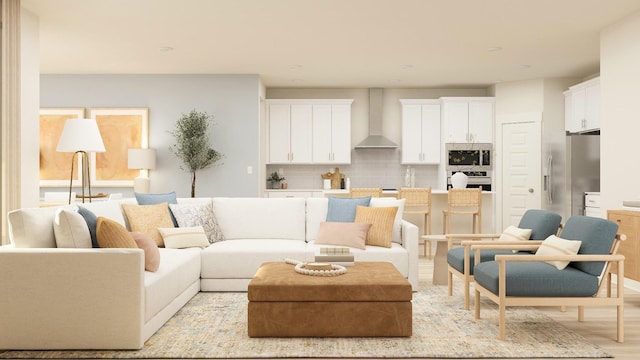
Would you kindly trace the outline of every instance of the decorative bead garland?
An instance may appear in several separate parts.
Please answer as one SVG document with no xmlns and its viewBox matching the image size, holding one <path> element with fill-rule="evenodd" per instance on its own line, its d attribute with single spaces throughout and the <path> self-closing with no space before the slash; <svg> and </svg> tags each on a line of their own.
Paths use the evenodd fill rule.
<svg viewBox="0 0 640 360">
<path fill-rule="evenodd" d="M 325 277 L 336 276 L 341 275 L 346 273 L 347 271 L 346 267 L 339 265 L 335 264 L 331 264 L 332 270 L 313 270 L 304 268 L 307 263 L 287 258 L 285 261 L 288 264 L 295 265 L 294 270 L 298 273 L 305 275 L 316 276 L 321 276 Z"/>
</svg>

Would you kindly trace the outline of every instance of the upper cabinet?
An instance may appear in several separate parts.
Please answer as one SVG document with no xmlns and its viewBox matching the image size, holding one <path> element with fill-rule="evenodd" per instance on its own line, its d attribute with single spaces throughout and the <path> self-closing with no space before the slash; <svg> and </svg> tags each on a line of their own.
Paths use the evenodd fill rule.
<svg viewBox="0 0 640 360">
<path fill-rule="evenodd" d="M 351 104 L 353 100 L 316 100 L 296 99 L 294 100 L 267 100 L 267 135 L 268 151 L 267 164 L 349 164 L 351 157 Z"/>
<path fill-rule="evenodd" d="M 446 143 L 493 143 L 494 97 L 446 97 L 440 99 L 441 105 L 443 130 L 443 141 Z"/>
<path fill-rule="evenodd" d="M 571 86 L 565 93 L 565 128 L 567 132 L 574 133 L 587 132 L 599 130 L 600 126 L 600 78 L 598 77 L 573 86 Z"/>
<path fill-rule="evenodd" d="M 401 164 L 440 164 L 440 158 L 441 142 L 440 123 L 441 116 L 440 111 L 440 102 L 437 100 L 423 100 L 401 99 L 402 109 L 402 141 Z"/>
<path fill-rule="evenodd" d="M 349 164 L 351 161 L 351 100 L 346 101 L 335 101 L 330 104 L 317 104 L 313 105 L 313 142 L 312 161 L 316 164 Z"/>
</svg>

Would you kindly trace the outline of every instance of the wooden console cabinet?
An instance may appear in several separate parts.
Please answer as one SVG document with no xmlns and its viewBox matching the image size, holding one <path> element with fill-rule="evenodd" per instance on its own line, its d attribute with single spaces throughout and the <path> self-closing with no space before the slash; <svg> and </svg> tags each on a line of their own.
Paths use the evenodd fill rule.
<svg viewBox="0 0 640 360">
<path fill-rule="evenodd" d="M 619 227 L 618 233 L 625 234 L 627 238 L 622 243 L 619 249 L 618 253 L 625 256 L 624 271 L 625 277 L 633 280 L 640 281 L 640 212 L 625 210 L 608 210 L 608 219 L 617 223 Z M 615 264 L 612 269 L 613 273 L 618 273 Z"/>
</svg>

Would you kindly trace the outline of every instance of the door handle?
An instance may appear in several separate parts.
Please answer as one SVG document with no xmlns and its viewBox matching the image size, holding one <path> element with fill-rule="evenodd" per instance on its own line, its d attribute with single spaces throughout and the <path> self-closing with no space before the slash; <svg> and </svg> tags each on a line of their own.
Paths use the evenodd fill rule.
<svg viewBox="0 0 640 360">
<path fill-rule="evenodd" d="M 534 189 L 533 188 L 529 188 L 528 191 L 530 193 L 534 193 Z"/>
</svg>

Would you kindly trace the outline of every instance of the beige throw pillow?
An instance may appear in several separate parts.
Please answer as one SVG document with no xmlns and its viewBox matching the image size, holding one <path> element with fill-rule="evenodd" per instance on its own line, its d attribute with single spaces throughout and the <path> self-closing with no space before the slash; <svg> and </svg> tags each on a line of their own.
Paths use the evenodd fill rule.
<svg viewBox="0 0 640 360">
<path fill-rule="evenodd" d="M 167 228 L 174 227 L 169 211 L 168 203 L 162 203 L 150 205 L 140 205 L 122 204 L 123 209 L 132 232 L 140 232 L 148 235 L 160 247 L 164 246 L 163 240 L 157 228 Z"/>
<path fill-rule="evenodd" d="M 560 238 L 554 235 L 552 235 L 545 239 L 542 243 L 534 255 L 576 255 L 580 249 L 581 241 L 577 240 L 568 240 Z M 545 261 L 548 263 L 555 266 L 559 271 L 565 268 L 571 261 Z"/>
<path fill-rule="evenodd" d="M 336 222 L 321 222 L 315 244 L 346 246 L 364 250 L 368 232 L 372 224 L 364 223 Z"/>
<path fill-rule="evenodd" d="M 157 245 L 150 237 L 145 234 L 136 232 L 130 232 L 138 248 L 143 249 L 145 257 L 145 271 L 155 272 L 158 270 L 160 261 L 160 255 L 159 250 Z"/>
<path fill-rule="evenodd" d="M 196 247 L 207 248 L 210 244 L 203 227 L 201 226 L 196 226 L 194 227 L 164 228 L 158 228 L 159 231 L 162 237 L 166 248 L 173 248 L 178 249 L 183 248 Z"/>
<path fill-rule="evenodd" d="M 366 244 L 369 245 L 391 248 L 392 236 L 394 220 L 398 210 L 398 207 L 371 207 L 357 206 L 356 209 L 355 223 L 366 223 L 371 224 L 366 240 Z"/>
</svg>

